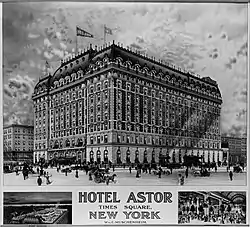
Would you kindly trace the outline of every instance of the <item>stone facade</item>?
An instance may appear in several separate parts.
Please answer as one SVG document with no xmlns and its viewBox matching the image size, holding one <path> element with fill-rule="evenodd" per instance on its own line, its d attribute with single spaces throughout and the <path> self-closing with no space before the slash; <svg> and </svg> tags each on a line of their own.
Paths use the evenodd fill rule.
<svg viewBox="0 0 250 227">
<path fill-rule="evenodd" d="M 32 126 L 24 125 L 20 125 L 12 124 L 14 125 L 4 126 L 3 129 L 4 136 L 3 134 L 4 144 L 4 161 L 20 161 L 18 162 L 27 161 L 32 161 L 33 157 L 34 137 L 34 127 Z"/>
<path fill-rule="evenodd" d="M 34 90 L 33 98 L 35 113 L 35 160 L 44 155 L 45 159 L 49 160 L 57 156 L 73 155 L 78 160 L 120 163 L 132 162 L 159 162 L 159 157 L 170 156 L 170 162 L 180 162 L 185 154 L 191 154 L 203 156 L 204 161 L 222 161 L 222 156 L 220 130 L 220 114 L 222 101 L 220 92 L 217 83 L 209 77 L 201 78 L 171 65 L 147 57 L 113 43 L 96 49 L 91 48 L 63 62 L 53 75 L 47 75 L 39 81 Z"/>
</svg>

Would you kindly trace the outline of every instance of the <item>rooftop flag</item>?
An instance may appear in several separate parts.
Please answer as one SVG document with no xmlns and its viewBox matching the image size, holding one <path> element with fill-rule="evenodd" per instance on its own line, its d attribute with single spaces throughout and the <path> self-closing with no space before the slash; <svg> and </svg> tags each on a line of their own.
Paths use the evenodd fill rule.
<svg viewBox="0 0 250 227">
<path fill-rule="evenodd" d="M 93 38 L 95 37 L 90 33 L 84 30 L 77 26 L 76 27 L 76 35 L 79 36 Z"/>
<path fill-rule="evenodd" d="M 113 35 L 113 33 L 112 29 L 105 26 L 104 27 L 104 33 L 106 34 Z"/>
</svg>

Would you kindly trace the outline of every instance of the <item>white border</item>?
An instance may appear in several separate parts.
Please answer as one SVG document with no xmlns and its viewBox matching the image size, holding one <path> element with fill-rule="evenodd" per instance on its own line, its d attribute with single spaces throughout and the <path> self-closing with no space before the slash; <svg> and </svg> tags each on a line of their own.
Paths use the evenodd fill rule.
<svg viewBox="0 0 250 227">
<path fill-rule="evenodd" d="M 250 155 L 248 151 L 249 150 L 250 142 L 249 134 L 250 132 L 249 125 L 250 119 L 249 106 L 250 96 L 249 92 L 250 84 L 249 76 L 250 68 L 250 57 L 249 59 L 250 47 L 249 41 L 250 33 L 250 19 L 249 15 L 250 11 L 250 5 L 248 2 L 248 40 L 247 75 L 246 75 L 248 80 L 247 85 L 248 98 L 247 103 L 247 177 L 245 186 L 182 186 L 160 186 L 165 188 L 174 189 L 177 191 L 246 191 L 247 197 L 247 213 L 249 213 L 250 206 L 249 205 L 250 200 L 249 191 L 249 184 L 250 180 L 248 179 L 250 171 L 250 165 L 249 167 L 250 159 Z M 48 188 L 39 187 L 35 186 L 4 186 L 3 183 L 3 135 L 3 127 L 0 127 L 0 173 L 0 225 L 4 224 L 3 223 L 3 191 L 8 192 L 19 192 L 23 191 L 42 192 L 72 192 L 72 198 L 74 198 L 73 194 L 78 190 L 82 190 L 92 186 L 55 186 Z M 3 85 L 2 65 L 3 63 L 3 48 L 1 48 L 0 59 L 0 84 Z M 0 105 L 0 125 L 3 126 L 3 105 Z M 2 30 L 2 11 L 3 9 L 2 4 L 0 1 L 0 31 L 4 30 Z M 3 89 L 1 89 L 0 94 L 1 103 L 3 103 Z M 2 42 L 2 32 L 1 32 L 0 37 L 0 47 L 3 47 Z M 193 226 L 191 225 L 164 225 L 167 226 Z M 249 219 L 247 215 L 247 225 L 239 225 L 242 226 L 249 226 Z M 175 1 L 182 3 L 187 1 L 181 0 L 183 1 Z M 102 188 L 98 186 L 95 189 Z M 70 225 L 63 225 L 66 226 L 72 226 Z M 202 2 L 201 0 L 196 2 Z M 153 225 L 147 225 L 148 227 Z M 220 225 L 223 226 L 228 226 L 226 225 Z M 237 2 L 236 0 L 232 2 Z M 130 226 L 129 224 L 125 226 Z"/>
</svg>

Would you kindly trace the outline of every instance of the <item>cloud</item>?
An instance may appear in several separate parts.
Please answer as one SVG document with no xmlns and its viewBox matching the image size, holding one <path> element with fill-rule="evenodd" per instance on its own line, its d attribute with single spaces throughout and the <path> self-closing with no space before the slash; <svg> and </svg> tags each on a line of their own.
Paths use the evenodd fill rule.
<svg viewBox="0 0 250 227">
<path fill-rule="evenodd" d="M 54 55 L 46 51 L 45 50 L 44 55 L 45 58 L 50 60 L 51 59 L 52 59 Z"/>
<path fill-rule="evenodd" d="M 223 132 L 237 132 L 244 129 L 245 122 L 243 117 L 239 118 L 237 116 L 246 106 L 246 101 L 247 67 L 248 41 L 247 32 L 247 8 L 245 4 L 197 4 L 179 4 L 165 3 L 149 4 L 145 3 L 121 4 L 108 3 L 102 4 L 61 2 L 63 3 L 32 3 L 14 7 L 9 5 L 4 13 L 3 27 L 4 25 L 4 84 L 10 85 L 8 79 L 14 77 L 18 74 L 23 77 L 27 75 L 37 81 L 43 68 L 43 60 L 56 61 L 70 54 L 75 45 L 75 25 L 80 24 L 88 31 L 94 35 L 94 39 L 83 38 L 79 42 L 79 47 L 85 48 L 91 43 L 98 45 L 103 44 L 103 23 L 107 24 L 111 28 L 117 28 L 112 36 L 106 36 L 107 42 L 114 40 L 123 43 L 123 46 L 130 46 L 150 55 L 204 76 L 209 76 L 217 81 L 222 94 L 223 101 L 221 118 Z M 10 91 L 6 89 L 6 100 L 10 100 L 10 93 L 17 96 L 19 91 Z M 35 39 L 29 39 L 28 34 L 41 35 Z M 15 63 L 18 67 L 14 67 Z"/>
<path fill-rule="evenodd" d="M 44 41 L 44 46 L 47 47 L 51 47 L 52 45 L 48 38 L 45 38 Z"/>
<path fill-rule="evenodd" d="M 67 48 L 67 47 L 64 43 L 60 43 L 60 47 L 64 50 L 68 49 Z"/>
<path fill-rule="evenodd" d="M 33 103 L 31 100 L 34 84 L 35 84 L 33 80 L 29 77 L 28 76 L 22 77 L 18 75 L 14 78 L 12 78 L 8 80 L 8 84 L 4 84 L 4 90 L 3 94 L 4 98 L 4 106 L 3 104 L 4 112 L 4 123 L 7 124 L 17 123 L 20 124 L 25 124 L 27 123 L 32 124 L 33 122 Z"/>
<path fill-rule="evenodd" d="M 59 40 L 63 37 L 62 36 L 60 32 L 56 32 L 56 36 Z"/>
<path fill-rule="evenodd" d="M 40 34 L 35 34 L 29 33 L 28 36 L 28 38 L 32 39 L 36 39 L 40 37 Z"/>
</svg>

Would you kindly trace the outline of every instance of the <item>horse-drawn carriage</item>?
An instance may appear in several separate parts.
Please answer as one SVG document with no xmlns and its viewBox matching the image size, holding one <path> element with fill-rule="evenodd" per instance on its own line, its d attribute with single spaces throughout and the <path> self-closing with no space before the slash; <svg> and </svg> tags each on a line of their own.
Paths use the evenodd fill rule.
<svg viewBox="0 0 250 227">
<path fill-rule="evenodd" d="M 238 173 L 242 173 L 243 172 L 242 168 L 238 165 L 233 167 L 233 172 Z"/>
<path fill-rule="evenodd" d="M 171 173 L 171 171 L 166 167 L 162 167 L 160 168 L 159 168 L 155 170 L 153 170 L 153 174 L 155 175 L 159 175 L 160 170 L 161 172 L 161 174 L 166 175 L 170 175 Z"/>
<path fill-rule="evenodd" d="M 116 182 L 115 177 L 118 175 L 114 174 L 111 175 L 109 171 L 109 168 L 105 168 L 107 169 L 98 169 L 92 170 L 92 172 L 94 176 L 94 182 L 97 183 L 104 183 L 109 184 L 109 182 L 117 183 Z"/>
<path fill-rule="evenodd" d="M 193 175 L 196 177 L 200 176 L 203 177 L 209 177 L 210 176 L 210 172 L 206 169 L 202 169 L 200 170 L 195 170 L 193 171 Z"/>
</svg>

